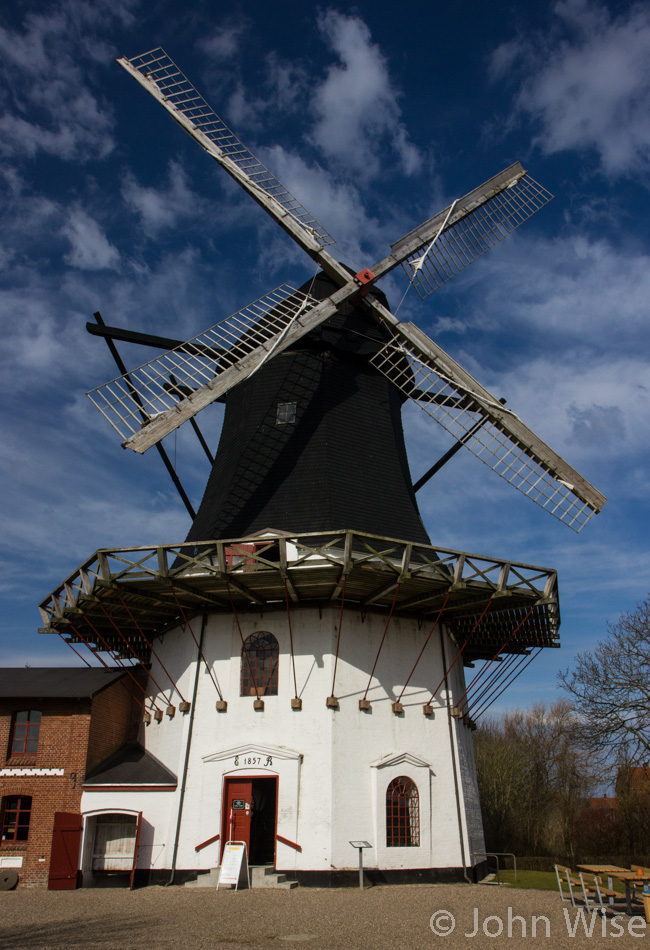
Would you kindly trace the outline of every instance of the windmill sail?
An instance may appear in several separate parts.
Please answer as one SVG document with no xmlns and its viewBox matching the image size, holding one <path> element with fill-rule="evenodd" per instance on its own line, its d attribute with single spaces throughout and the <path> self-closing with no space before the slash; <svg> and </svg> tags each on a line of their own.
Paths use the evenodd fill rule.
<svg viewBox="0 0 650 950">
<path fill-rule="evenodd" d="M 502 240 L 554 197 L 526 173 L 518 162 L 503 172 L 450 207 L 444 210 L 391 246 L 392 256 L 401 263 L 409 279 L 423 300 L 444 283 Z"/>
<path fill-rule="evenodd" d="M 458 440 L 469 435 L 464 445 L 500 476 L 559 520 L 577 531 L 605 504 L 606 498 L 529 429 L 516 415 L 505 408 L 495 397 L 413 324 L 402 324 L 395 330 L 396 338 L 373 357 L 370 362 Z M 475 426 L 478 420 L 484 423 L 479 427 Z"/>
<path fill-rule="evenodd" d="M 315 308 L 318 302 L 288 285 L 283 285 L 191 340 L 132 371 L 88 393 L 90 399 L 130 448 L 143 452 L 215 399 L 242 378 L 246 378 L 275 349 L 286 330 Z"/>
<path fill-rule="evenodd" d="M 275 218 L 282 227 L 310 253 L 335 242 L 322 225 L 293 196 L 286 188 L 239 140 L 212 109 L 162 48 L 158 48 L 130 59 L 123 57 L 117 60 L 174 118 L 191 136 Z"/>
</svg>

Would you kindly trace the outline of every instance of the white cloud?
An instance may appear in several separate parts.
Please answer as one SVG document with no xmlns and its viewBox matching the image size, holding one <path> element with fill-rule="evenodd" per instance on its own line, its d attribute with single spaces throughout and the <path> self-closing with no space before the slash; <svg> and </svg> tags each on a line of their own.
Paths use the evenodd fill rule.
<svg viewBox="0 0 650 950">
<path fill-rule="evenodd" d="M 37 257 L 43 239 L 48 240 L 52 234 L 56 234 L 62 213 L 61 207 L 55 202 L 40 194 L 32 194 L 18 174 L 12 169 L 5 169 L 0 172 L 7 185 L 4 202 L 0 211 L 0 255 L 7 263 L 11 262 L 12 268 L 6 275 L 13 282 L 20 278 L 20 270 L 25 261 Z"/>
<path fill-rule="evenodd" d="M 244 33 L 247 25 L 244 19 L 234 20 L 229 20 L 212 35 L 203 39 L 199 45 L 207 54 L 218 62 L 231 60 L 238 54 Z"/>
<path fill-rule="evenodd" d="M 2 326 L 3 344 L 2 360 L 3 368 L 3 387 L 14 393 L 38 389 L 38 374 L 49 367 L 65 367 L 67 349 L 63 324 L 52 318 L 53 299 L 48 306 L 44 288 L 33 285 L 28 289 L 24 287 L 12 291 L 6 290 L 0 291 L 0 322 Z"/>
<path fill-rule="evenodd" d="M 650 96 L 650 6 L 639 3 L 618 16 L 613 16 L 605 6 L 585 0 L 561 0 L 555 5 L 556 27 L 547 37 L 522 38 L 503 44 L 493 53 L 491 64 L 493 78 L 502 78 L 518 65 L 527 72 L 516 100 L 517 110 L 532 117 L 541 129 L 535 143 L 546 153 L 550 154 L 569 149 L 596 151 L 603 171 L 609 175 L 629 174 L 650 169 L 650 112 L 647 107 Z"/>
<path fill-rule="evenodd" d="M 340 182 L 318 164 L 309 165 L 300 157 L 277 146 L 264 151 L 265 160 L 287 187 L 327 230 L 348 255 L 356 259 L 360 258 L 362 245 L 375 243 L 379 226 L 375 220 L 369 218 L 364 211 L 361 196 L 357 188 L 348 181 Z"/>
<path fill-rule="evenodd" d="M 597 460 L 599 469 L 617 470 L 622 453 L 630 460 L 646 447 L 639 442 L 639 434 L 650 430 L 650 363 L 633 355 L 619 358 L 585 358 L 580 350 L 568 350 L 563 357 L 558 354 L 545 355 L 499 374 L 499 391 L 508 394 L 508 404 L 532 429 L 578 469 L 582 461 L 593 466 Z M 617 472 L 619 486 L 626 478 L 625 472 Z"/>
<path fill-rule="evenodd" d="M 345 15 L 331 9 L 318 18 L 322 36 L 339 58 L 339 63 L 330 67 L 324 80 L 314 91 L 311 103 L 318 118 L 311 133 L 311 139 L 328 159 L 370 178 L 379 171 L 381 154 L 389 147 L 397 156 L 404 172 L 411 175 L 419 169 L 422 160 L 416 148 L 409 140 L 405 129 L 400 120 L 399 97 L 391 82 L 386 62 L 377 45 L 372 43 L 369 29 L 359 17 Z"/>
<path fill-rule="evenodd" d="M 80 562 L 99 546 L 139 544 L 146 537 L 146 542 L 182 540 L 187 531 L 188 517 L 170 481 L 165 480 L 164 471 L 159 471 L 153 485 L 151 480 L 152 466 L 140 459 L 117 466 L 110 465 L 113 446 L 107 447 L 110 454 L 103 453 L 101 441 L 86 427 L 81 430 L 70 427 L 65 412 L 53 411 L 50 416 L 45 413 L 41 424 L 28 431 L 5 428 L 4 439 L 12 452 L 0 451 L 0 471 L 8 492 L 3 504 L 3 529 L 6 547 L 21 558 L 32 555 L 39 560 L 54 556 L 66 558 L 71 567 Z M 47 459 L 48 480 L 46 485 L 38 473 Z M 93 437 L 93 453 L 88 452 L 83 442 Z M 70 465 L 70 452 L 75 456 L 75 465 Z M 87 491 L 90 484 L 96 487 L 95 493 Z"/>
<path fill-rule="evenodd" d="M 248 94 L 242 81 L 238 82 L 228 101 L 227 112 L 229 121 L 232 127 L 236 129 L 258 130 L 263 127 L 268 104 L 260 98 L 251 98 Z"/>
<path fill-rule="evenodd" d="M 122 188 L 122 195 L 126 203 L 140 215 L 143 228 L 151 236 L 155 236 L 165 229 L 173 228 L 180 220 L 194 217 L 198 214 L 199 200 L 188 187 L 185 173 L 178 163 L 170 161 L 168 173 L 168 183 L 166 189 L 157 189 L 153 187 L 140 185 L 133 176 L 127 177 Z"/>
<path fill-rule="evenodd" d="M 614 447 L 617 442 L 624 441 L 626 433 L 626 414 L 620 406 L 602 406 L 594 404 L 583 408 L 572 405 L 568 407 L 567 415 L 572 422 L 572 432 L 574 440 L 581 444 L 607 444 Z"/>
<path fill-rule="evenodd" d="M 508 321 L 517 320 L 539 333 L 551 331 L 566 344 L 567 337 L 574 337 L 574 345 L 588 348 L 592 343 L 618 349 L 637 345 L 640 332 L 646 332 L 648 321 L 648 302 L 650 298 L 650 256 L 636 247 L 616 246 L 606 238 L 591 239 L 576 233 L 570 236 L 549 240 L 519 236 L 487 261 L 481 281 L 489 306 L 482 305 L 482 316 L 492 322 L 503 323 L 505 305 Z"/>
<path fill-rule="evenodd" d="M 286 113 L 304 107 L 304 97 L 307 90 L 308 75 L 306 70 L 299 64 L 294 62 L 288 63 L 282 62 L 276 52 L 271 52 L 268 56 L 266 62 L 267 75 L 274 91 L 274 96 L 277 108 Z"/>
<path fill-rule="evenodd" d="M 77 154 L 79 142 L 75 130 L 69 126 L 63 126 L 53 130 L 44 127 L 14 115 L 6 114 L 0 118 L 0 148 L 4 156 L 14 156 L 25 155 L 32 157 L 39 151 L 65 159 L 73 158 Z M 106 141 L 103 147 L 107 147 Z"/>
<path fill-rule="evenodd" d="M 61 230 L 71 243 L 71 250 L 64 258 L 65 262 L 74 267 L 84 270 L 92 270 L 115 269 L 119 262 L 119 252 L 108 240 L 97 222 L 81 209 L 77 209 L 70 212 L 68 220 Z"/>
<path fill-rule="evenodd" d="M 135 2 L 80 4 L 65 0 L 50 14 L 28 14 L 21 29 L 0 28 L 0 76 L 4 85 L 4 114 L 0 122 L 0 139 L 3 155 L 33 155 L 41 150 L 65 160 L 86 161 L 91 158 L 105 158 L 113 149 L 112 126 L 112 111 L 91 92 L 88 64 L 110 64 L 110 51 L 100 42 L 90 36 L 92 29 L 100 23 L 106 28 L 107 21 L 126 23 L 131 19 L 130 9 Z"/>
<path fill-rule="evenodd" d="M 305 99 L 309 97 L 309 82 L 307 73 L 299 64 L 283 62 L 275 52 L 271 52 L 265 59 L 265 74 L 262 82 L 256 86 L 256 95 L 252 97 L 243 81 L 239 80 L 229 98 L 227 109 L 229 120 L 234 128 L 258 131 L 269 127 L 273 129 L 279 120 L 284 120 L 293 113 L 303 108 Z"/>
</svg>

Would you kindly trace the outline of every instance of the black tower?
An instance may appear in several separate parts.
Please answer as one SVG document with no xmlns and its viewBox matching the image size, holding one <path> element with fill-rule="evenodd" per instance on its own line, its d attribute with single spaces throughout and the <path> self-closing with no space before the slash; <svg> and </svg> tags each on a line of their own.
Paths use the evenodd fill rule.
<svg viewBox="0 0 650 950">
<path fill-rule="evenodd" d="M 217 454 L 198 513 L 186 540 L 193 541 L 242 537 L 268 528 L 296 533 L 343 528 L 428 544 L 429 538 L 420 517 L 410 477 L 401 419 L 401 408 L 406 396 L 368 362 L 387 340 L 389 335 L 366 311 L 347 303 L 334 316 L 263 366 L 260 370 L 227 394 L 225 417 Z M 337 286 L 323 273 L 300 288 L 319 300 L 328 297 Z M 374 295 L 386 306 L 385 296 L 376 290 Z"/>
</svg>

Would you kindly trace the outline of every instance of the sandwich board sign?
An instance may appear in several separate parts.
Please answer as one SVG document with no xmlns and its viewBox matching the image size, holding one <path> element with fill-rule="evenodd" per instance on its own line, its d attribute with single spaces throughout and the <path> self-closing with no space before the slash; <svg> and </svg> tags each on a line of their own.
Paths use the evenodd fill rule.
<svg viewBox="0 0 650 950">
<path fill-rule="evenodd" d="M 217 889 L 222 885 L 234 885 L 236 890 L 241 885 L 245 888 L 249 888 L 249 881 L 246 843 L 242 841 L 228 841 L 225 846 L 222 859 Z"/>
</svg>

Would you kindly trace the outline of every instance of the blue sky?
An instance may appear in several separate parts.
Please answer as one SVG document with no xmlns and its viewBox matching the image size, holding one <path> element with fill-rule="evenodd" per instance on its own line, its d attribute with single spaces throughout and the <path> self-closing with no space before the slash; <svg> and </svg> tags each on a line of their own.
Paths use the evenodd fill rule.
<svg viewBox="0 0 650 950">
<path fill-rule="evenodd" d="M 464 450 L 417 497 L 432 540 L 437 545 L 558 568 L 564 648 L 537 660 L 500 701 L 500 708 L 556 699 L 555 672 L 601 637 L 610 621 L 648 595 L 650 302 L 650 3 L 609 2 L 408 4 L 400 13 L 388 2 L 310 6 L 292 2 L 227 4 L 96 0 L 92 2 L 15 3 L 0 15 L 0 215 L 0 318 L 2 322 L 1 567 L 0 661 L 5 665 L 70 663 L 77 659 L 57 638 L 38 636 L 38 602 L 97 548 L 180 541 L 189 520 L 154 450 L 142 457 L 127 451 L 83 394 L 116 374 L 106 345 L 85 333 L 85 323 L 99 309 L 107 323 L 187 339 L 285 281 L 298 285 L 313 273 L 313 264 L 117 64 L 115 58 L 163 46 L 236 133 L 338 240 L 332 252 L 356 268 L 373 265 L 402 234 L 517 159 L 556 197 L 540 214 L 424 303 L 409 293 L 399 318 L 416 322 L 610 499 L 578 536 L 527 501 Z M 412 473 L 416 479 L 450 444 L 444 432 L 414 407 L 404 414 Z M 196 505 L 209 472 L 200 448 L 186 426 L 164 443 Z M 213 405 L 198 417 L 206 436 L 216 446 L 222 410 Z M 405 292 L 404 276 L 394 273 L 381 284 L 394 306 Z M 122 344 L 126 365 L 136 366 L 155 353 Z"/>
</svg>

